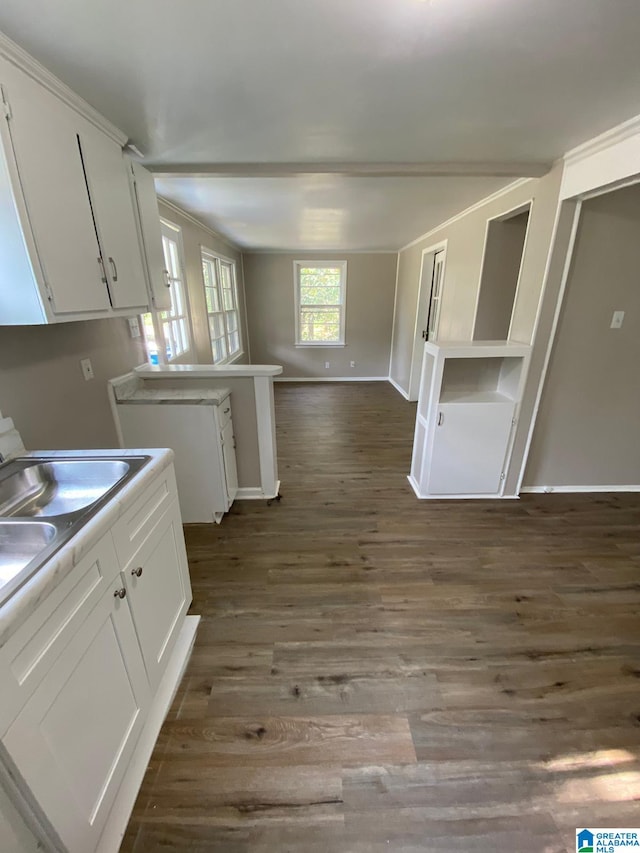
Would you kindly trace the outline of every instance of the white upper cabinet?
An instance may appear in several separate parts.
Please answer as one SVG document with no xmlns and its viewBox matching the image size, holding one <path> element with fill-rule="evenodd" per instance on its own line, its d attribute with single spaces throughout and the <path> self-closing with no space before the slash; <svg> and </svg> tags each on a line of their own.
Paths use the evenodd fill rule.
<svg viewBox="0 0 640 853">
<path fill-rule="evenodd" d="M 156 310 L 171 310 L 171 298 L 168 271 L 165 266 L 159 210 L 153 175 L 137 162 L 130 161 L 129 165 L 133 186 L 134 198 L 137 210 L 140 232 L 140 239 L 147 272 L 147 282 L 149 289 L 149 295 Z"/>
<path fill-rule="evenodd" d="M 11 55 L 3 39 L 0 60 L 1 109 L 0 116 L 0 325 L 50 323 L 134 314 L 147 310 L 150 303 L 146 253 L 140 239 L 138 208 L 130 180 L 128 159 L 122 153 L 123 136 L 62 84 L 21 53 L 17 65 L 3 57 Z M 162 252 L 157 202 L 155 210 L 158 247 L 149 239 L 154 266 L 163 265 L 152 253 Z M 144 233 L 153 231 L 153 210 L 148 214 Z M 163 274 L 155 272 L 153 281 Z"/>
</svg>

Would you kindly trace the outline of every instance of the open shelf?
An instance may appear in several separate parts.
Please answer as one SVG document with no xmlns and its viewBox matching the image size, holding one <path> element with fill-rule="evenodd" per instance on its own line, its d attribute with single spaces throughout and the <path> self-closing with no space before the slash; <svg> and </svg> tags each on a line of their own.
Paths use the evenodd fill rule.
<svg viewBox="0 0 640 853">
<path fill-rule="evenodd" d="M 439 402 L 442 404 L 457 404 L 480 403 L 497 403 L 514 402 L 512 397 L 494 390 L 471 390 L 469 391 L 461 390 L 442 391 Z"/>
<path fill-rule="evenodd" d="M 523 362 L 521 357 L 502 357 L 454 358 L 445 360 L 439 399 L 440 403 L 460 403 L 515 402 L 517 398 Z"/>
</svg>

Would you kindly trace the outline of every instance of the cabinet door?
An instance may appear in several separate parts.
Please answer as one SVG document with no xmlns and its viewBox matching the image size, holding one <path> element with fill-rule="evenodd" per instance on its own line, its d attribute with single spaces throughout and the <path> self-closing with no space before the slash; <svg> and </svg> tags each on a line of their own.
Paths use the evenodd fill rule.
<svg viewBox="0 0 640 853">
<path fill-rule="evenodd" d="M 127 601 L 113 596 L 122 583 L 119 575 L 59 657 L 3 738 L 2 744 L 44 813 L 70 853 L 85 853 L 95 848 L 144 722 L 149 699 L 149 687 Z"/>
<path fill-rule="evenodd" d="M 168 276 L 168 271 L 165 266 L 159 210 L 153 175 L 138 163 L 132 161 L 130 165 L 132 170 L 136 203 L 141 235 L 143 253 L 146 264 L 148 281 L 154 306 L 158 310 L 171 310 L 171 297 Z"/>
<path fill-rule="evenodd" d="M 182 524 L 178 503 L 174 501 L 124 573 L 125 584 L 137 634 L 153 692 L 163 673 L 182 625 L 184 616 L 191 601 L 191 593 Z"/>
<path fill-rule="evenodd" d="M 114 308 L 145 308 L 148 304 L 148 299 L 140 246 L 138 241 L 132 194 L 123 154 L 119 146 L 100 131 L 87 124 L 80 136 L 80 142 L 91 200 Z"/>
<path fill-rule="evenodd" d="M 500 489 L 501 478 L 515 407 L 510 403 L 472 403 L 468 404 L 440 404 L 436 415 L 437 421 L 430 463 L 428 490 L 429 494 L 497 494 Z"/>
<path fill-rule="evenodd" d="M 231 506 L 236 496 L 238 489 L 237 464 L 236 462 L 235 441 L 233 430 L 233 423 L 230 419 L 224 427 L 221 434 L 226 490 L 228 501 L 227 509 Z"/>
<path fill-rule="evenodd" d="M 34 267 L 39 265 L 51 294 L 52 310 L 57 314 L 109 311 L 110 303 L 99 260 L 99 251 L 78 143 L 77 131 L 79 116 L 39 84 L 7 63 L 0 61 L 0 82 L 10 110 L 8 124 L 12 147 L 28 217 L 37 252 Z"/>
</svg>

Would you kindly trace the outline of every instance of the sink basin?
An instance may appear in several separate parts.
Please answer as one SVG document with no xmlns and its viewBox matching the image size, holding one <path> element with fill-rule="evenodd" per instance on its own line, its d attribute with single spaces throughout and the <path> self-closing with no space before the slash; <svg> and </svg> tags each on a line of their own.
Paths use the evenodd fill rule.
<svg viewBox="0 0 640 853">
<path fill-rule="evenodd" d="M 48 517 L 78 512 L 94 504 L 127 475 L 131 466 L 127 462 L 120 460 L 76 460 L 38 462 L 21 468 L 0 482 L 0 516 Z"/>
<path fill-rule="evenodd" d="M 25 583 L 64 545 L 130 481 L 152 457 L 144 455 L 119 457 L 48 457 L 43 455 L 15 459 L 0 465 L 0 607 Z"/>
<path fill-rule="evenodd" d="M 0 588 L 16 577 L 29 563 L 54 542 L 57 535 L 57 529 L 55 525 L 45 522 L 37 522 L 0 521 Z"/>
</svg>

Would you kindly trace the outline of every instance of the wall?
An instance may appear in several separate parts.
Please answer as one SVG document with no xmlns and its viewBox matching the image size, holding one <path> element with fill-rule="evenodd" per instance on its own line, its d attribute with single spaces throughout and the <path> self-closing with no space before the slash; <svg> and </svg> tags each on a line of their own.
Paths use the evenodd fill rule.
<svg viewBox="0 0 640 853">
<path fill-rule="evenodd" d="M 640 187 L 634 186 L 584 202 L 565 297 L 536 425 L 524 482 L 526 486 L 583 485 L 620 485 L 640 483 L 640 443 L 637 438 L 640 415 L 640 287 L 637 277 L 640 264 Z M 621 330 L 610 330 L 611 315 L 615 309 L 625 310 L 624 324 Z"/>
<path fill-rule="evenodd" d="M 556 214 L 562 167 L 557 164 L 544 178 L 525 181 L 447 225 L 446 223 L 400 253 L 391 368 L 391 376 L 405 391 L 409 388 L 422 250 L 440 242 L 447 240 L 447 252 L 438 340 L 471 340 L 478 295 L 487 219 L 502 215 L 533 198 L 533 205 L 519 288 L 512 321 L 512 340 L 529 343 L 532 338 Z"/>
<path fill-rule="evenodd" d="M 489 223 L 473 337 L 477 340 L 507 340 L 525 241 L 529 215 L 527 211 L 518 215 L 502 220 L 494 220 Z"/>
<path fill-rule="evenodd" d="M 243 255 L 249 326 L 251 330 L 252 357 L 255 363 L 270 363 L 283 365 L 285 377 L 388 377 L 397 256 L 395 253 L 299 253 L 253 253 Z M 304 260 L 347 260 L 346 346 L 342 348 L 330 347 L 295 347 L 295 302 L 293 261 Z M 330 361 L 330 369 L 323 367 L 326 361 Z M 356 363 L 355 369 L 349 366 L 352 360 Z"/>
<path fill-rule="evenodd" d="M 201 248 L 205 247 L 215 253 L 235 261 L 242 334 L 243 356 L 237 359 L 237 363 L 246 363 L 250 362 L 248 332 L 246 320 L 242 259 L 240 251 L 233 245 L 159 198 L 159 208 L 160 216 L 181 228 L 184 252 L 185 271 L 192 324 L 192 351 L 185 357 L 177 359 L 171 363 L 213 363 L 208 327 L 201 259 Z"/>
<path fill-rule="evenodd" d="M 107 380 L 124 373 L 146 360 L 142 346 L 130 337 L 128 323 L 123 319 L 107 319 L 43 326 L 0 327 L 0 409 L 5 417 L 12 417 L 27 449 L 65 449 L 114 447 L 118 445 L 106 389 Z M 95 378 L 87 382 L 82 376 L 79 360 L 85 357 L 91 358 Z"/>
</svg>

